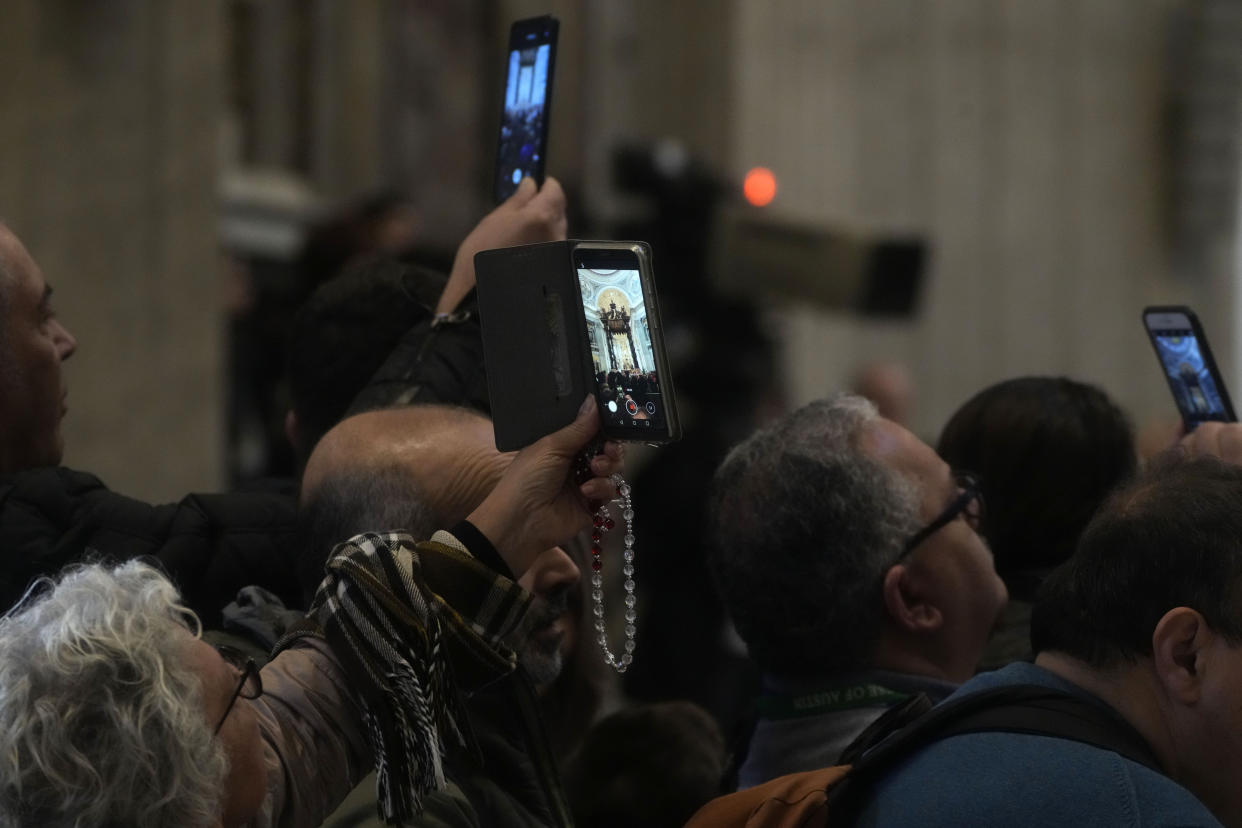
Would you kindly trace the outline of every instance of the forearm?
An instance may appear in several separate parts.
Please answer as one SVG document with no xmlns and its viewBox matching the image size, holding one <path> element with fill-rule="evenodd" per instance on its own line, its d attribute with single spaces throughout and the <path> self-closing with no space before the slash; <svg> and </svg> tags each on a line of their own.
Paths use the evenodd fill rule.
<svg viewBox="0 0 1242 828">
<path fill-rule="evenodd" d="M 264 826 L 318 825 L 373 763 L 380 769 L 381 782 L 395 795 L 384 807 L 391 818 L 414 815 L 424 796 L 442 787 L 445 781 L 425 755 L 444 751 L 452 734 L 465 731 L 457 693 L 490 684 L 516 667 L 516 655 L 502 640 L 524 624 L 531 597 L 511 580 L 475 559 L 458 539 L 444 531 L 421 545 L 402 534 L 363 534 L 337 548 L 310 619 L 323 638 L 298 639 L 263 672 L 265 686 L 271 670 L 276 690 L 261 697 L 269 772 L 269 795 Z M 367 738 L 375 734 L 386 734 L 377 742 Z M 455 686 L 441 684 L 450 675 Z"/>
<path fill-rule="evenodd" d="M 252 703 L 258 717 L 268 779 L 268 796 L 256 825 L 289 828 L 320 825 L 373 765 L 373 755 L 363 729 L 360 710 L 337 658 L 325 641 L 308 636 L 276 656 L 262 671 L 263 695 Z"/>
</svg>

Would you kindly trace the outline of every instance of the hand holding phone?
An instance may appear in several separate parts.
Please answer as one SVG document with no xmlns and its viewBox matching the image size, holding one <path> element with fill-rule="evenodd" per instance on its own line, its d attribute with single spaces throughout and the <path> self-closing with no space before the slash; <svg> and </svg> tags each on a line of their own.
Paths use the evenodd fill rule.
<svg viewBox="0 0 1242 828">
<path fill-rule="evenodd" d="M 1206 422 L 1182 438 L 1180 442 L 1187 456 L 1192 457 L 1212 456 L 1232 465 L 1242 465 L 1242 424 L 1232 423 Z"/>
<path fill-rule="evenodd" d="M 546 152 L 557 41 L 559 26 L 557 19 L 549 15 L 515 22 L 510 31 L 508 55 L 495 174 L 494 196 L 497 203 L 505 201 L 526 177 L 533 178 L 537 184 L 543 185 L 546 166 Z"/>
<path fill-rule="evenodd" d="M 548 177 L 538 191 L 533 180 L 521 187 L 507 200 L 484 217 L 467 236 L 458 248 L 448 280 L 435 309 L 436 313 L 452 313 L 475 285 L 474 255 L 483 250 L 566 239 L 567 229 L 566 200 L 563 190 L 555 178 Z"/>
<path fill-rule="evenodd" d="M 1187 432 L 1191 432 L 1201 423 L 1210 421 L 1235 422 L 1236 417 L 1222 377 L 1217 367 L 1199 320 L 1190 308 L 1183 306 L 1152 306 L 1143 310 L 1144 324 L 1162 367 Z"/>
</svg>

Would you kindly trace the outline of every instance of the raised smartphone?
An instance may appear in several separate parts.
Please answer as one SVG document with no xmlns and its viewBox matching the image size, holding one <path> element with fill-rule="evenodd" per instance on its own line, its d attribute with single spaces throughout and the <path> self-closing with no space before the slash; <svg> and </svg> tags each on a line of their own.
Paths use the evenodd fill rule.
<svg viewBox="0 0 1242 828">
<path fill-rule="evenodd" d="M 517 450 L 572 422 L 586 394 L 597 397 L 603 435 L 609 439 L 661 443 L 677 439 L 681 432 L 673 386 L 665 352 L 649 249 L 643 242 L 599 242 L 570 240 L 483 251 L 475 255 L 476 281 L 491 412 L 499 450 Z"/>
<path fill-rule="evenodd" d="M 1145 328 L 1153 345 L 1187 431 L 1193 430 L 1199 423 L 1207 421 L 1236 422 L 1235 413 L 1199 320 L 1190 308 L 1183 306 L 1153 306 L 1143 309 L 1143 319 Z"/>
<path fill-rule="evenodd" d="M 571 255 L 582 307 L 586 342 L 593 368 L 593 389 L 599 404 L 605 435 L 611 439 L 663 443 L 679 439 L 681 432 L 672 387 L 672 379 L 663 345 L 663 335 L 648 246 L 640 242 L 578 242 L 573 246 Z"/>
<path fill-rule="evenodd" d="M 510 30 L 507 66 L 502 107 L 495 175 L 494 195 L 498 204 L 512 195 L 524 177 L 533 177 L 540 186 L 544 181 L 552 86 L 559 24 L 556 18 L 549 15 L 514 22 Z"/>
</svg>

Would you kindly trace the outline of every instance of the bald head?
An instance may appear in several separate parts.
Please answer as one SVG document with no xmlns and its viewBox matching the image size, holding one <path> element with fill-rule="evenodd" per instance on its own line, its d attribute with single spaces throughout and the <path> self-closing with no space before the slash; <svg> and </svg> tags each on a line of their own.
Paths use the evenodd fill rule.
<svg viewBox="0 0 1242 828">
<path fill-rule="evenodd" d="M 339 476 L 364 473 L 371 469 L 401 467 L 421 491 L 438 527 L 450 527 L 470 514 L 492 490 L 514 455 L 496 450 L 492 425 L 488 419 L 468 409 L 434 405 L 421 405 L 362 413 L 346 419 L 333 428 L 318 443 L 307 464 L 302 483 L 302 502 L 311 501 L 325 482 Z"/>
<path fill-rule="evenodd" d="M 908 371 L 902 363 L 881 361 L 868 364 L 862 367 L 856 375 L 852 387 L 855 393 L 871 401 L 876 407 L 881 417 L 903 425 L 908 422 L 913 399 L 913 384 Z"/>
</svg>

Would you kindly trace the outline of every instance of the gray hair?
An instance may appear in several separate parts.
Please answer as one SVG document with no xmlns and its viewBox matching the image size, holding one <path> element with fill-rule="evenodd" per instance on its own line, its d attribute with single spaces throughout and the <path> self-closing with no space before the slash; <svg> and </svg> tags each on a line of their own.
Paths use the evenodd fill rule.
<svg viewBox="0 0 1242 828">
<path fill-rule="evenodd" d="M 158 570 L 134 560 L 112 569 L 96 564 L 75 567 L 55 581 L 46 580 L 34 588 L 43 589 L 0 620 L 0 825 L 78 828 L 107 825 L 148 826 L 208 826 L 218 820 L 228 764 L 222 745 L 215 738 L 204 712 L 201 680 L 187 662 L 183 637 L 171 634 L 191 622 L 197 634 L 198 621 L 181 603 L 176 590 Z"/>
<path fill-rule="evenodd" d="M 299 546 L 298 575 L 304 606 L 308 606 L 325 574 L 325 566 L 335 546 L 363 532 L 402 531 L 417 539 L 427 539 L 438 528 L 435 516 L 416 480 L 414 472 L 398 462 L 377 466 L 353 468 L 327 476 L 299 511 Z"/>
<path fill-rule="evenodd" d="M 868 456 L 858 445 L 864 428 L 879 418 L 874 406 L 859 396 L 842 394 L 807 405 L 754 434 L 731 451 L 716 473 L 711 504 L 712 547 L 711 568 L 736 627 L 759 665 L 770 672 L 793 676 L 821 675 L 865 666 L 870 659 L 883 621 L 882 581 L 885 572 L 897 560 L 906 538 L 919 527 L 918 496 L 912 482 Z"/>
</svg>

